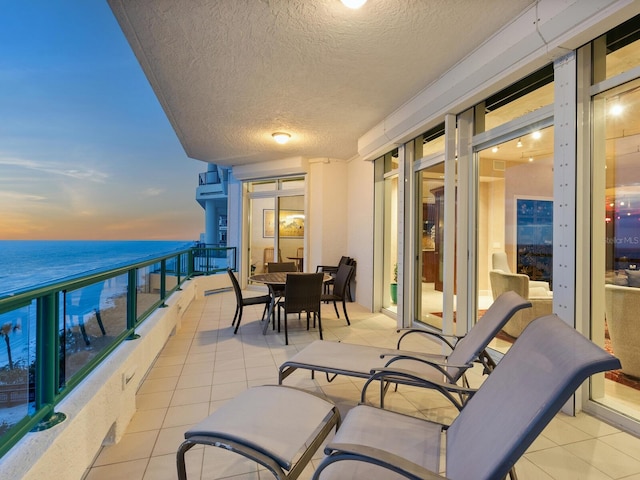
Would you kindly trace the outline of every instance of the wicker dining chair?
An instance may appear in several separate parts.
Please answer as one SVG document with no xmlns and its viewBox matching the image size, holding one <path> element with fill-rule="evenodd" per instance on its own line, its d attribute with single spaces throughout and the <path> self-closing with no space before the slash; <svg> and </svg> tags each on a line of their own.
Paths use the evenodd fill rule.
<svg viewBox="0 0 640 480">
<path fill-rule="evenodd" d="M 312 313 L 314 317 L 314 327 L 316 318 L 317 318 L 320 339 L 322 339 L 321 310 L 321 298 L 324 273 L 294 273 L 287 275 L 284 297 L 278 304 L 278 331 L 280 331 L 280 325 L 281 313 L 284 313 L 285 344 L 288 345 L 288 332 L 287 315 L 293 313 L 300 313 L 305 312 L 307 317 L 307 329 L 309 329 L 310 317 Z"/>
<path fill-rule="evenodd" d="M 232 328 L 235 324 L 234 334 L 237 334 L 242 319 L 243 307 L 251 305 L 256 305 L 265 304 L 262 319 L 263 320 L 273 299 L 270 294 L 251 297 L 243 297 L 240 286 L 232 269 L 228 267 L 227 271 L 232 283 L 233 288 L 235 293 L 237 302 L 236 309 L 232 323 Z"/>
<path fill-rule="evenodd" d="M 331 293 L 324 292 L 321 297 L 321 302 L 333 302 L 333 304 L 337 317 L 340 318 L 337 306 L 337 301 L 341 301 L 344 314 L 348 325 L 350 325 L 350 321 L 348 316 L 346 307 L 347 291 L 354 267 L 346 264 L 343 264 L 339 266 L 334 282 L 333 289 Z"/>
</svg>

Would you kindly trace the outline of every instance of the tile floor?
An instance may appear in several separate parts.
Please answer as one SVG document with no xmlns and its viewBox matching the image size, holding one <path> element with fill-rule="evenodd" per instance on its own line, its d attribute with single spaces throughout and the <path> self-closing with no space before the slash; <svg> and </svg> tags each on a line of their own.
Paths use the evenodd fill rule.
<svg viewBox="0 0 640 480">
<path fill-rule="evenodd" d="M 85 480 L 123 479 L 132 480 L 176 480 L 175 452 L 182 441 L 184 432 L 233 396 L 251 386 L 277 382 L 277 366 L 317 337 L 317 330 L 307 332 L 302 322 L 290 321 L 290 345 L 285 347 L 283 335 L 269 330 L 268 335 L 261 335 L 260 307 L 246 307 L 240 333 L 234 336 L 230 324 L 235 308 L 235 298 L 232 292 L 214 294 L 193 303 L 187 312 L 181 330 L 169 340 L 137 393 L 137 412 L 119 444 L 103 447 L 85 476 Z M 559 414 L 516 465 L 520 480 L 593 480 L 621 479 L 640 480 L 640 440 L 585 414 L 574 417 Z M 348 304 L 352 325 L 348 327 L 343 319 L 336 319 L 332 306 L 323 306 L 323 331 L 326 340 L 387 346 L 395 346 L 397 335 L 394 321 L 383 315 L 369 313 L 356 304 Z M 208 480 L 219 479 L 252 480 L 273 478 L 269 473 L 239 456 L 214 447 L 195 447 L 185 455 L 189 480 Z M 455 410 L 433 392 L 405 387 L 386 396 L 386 408 L 444 421 L 454 418 Z M 286 379 L 284 383 L 323 393 L 339 405 L 342 415 L 358 402 L 363 381 L 341 376 L 329 384 L 320 374 L 313 381 L 308 372 L 300 371 Z M 320 450 L 300 478 L 308 480 L 323 454 Z M 474 370 L 469 381 L 478 386 L 483 378 Z M 410 347 L 437 350 L 434 343 Z"/>
</svg>

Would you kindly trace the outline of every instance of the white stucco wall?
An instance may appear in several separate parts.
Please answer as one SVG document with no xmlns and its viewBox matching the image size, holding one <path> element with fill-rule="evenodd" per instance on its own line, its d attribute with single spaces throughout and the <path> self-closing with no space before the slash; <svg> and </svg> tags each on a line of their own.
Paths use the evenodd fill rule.
<svg viewBox="0 0 640 480">
<path fill-rule="evenodd" d="M 346 201 L 344 205 L 346 209 L 348 218 L 347 229 L 347 255 L 357 260 L 356 286 L 355 298 L 357 303 L 369 309 L 373 307 L 373 263 L 374 247 L 373 243 L 374 233 L 374 167 L 373 162 L 365 161 L 359 158 L 351 161 L 347 164 L 347 175 L 348 183 L 346 187 Z"/>
<path fill-rule="evenodd" d="M 307 261 L 307 271 L 315 271 L 316 265 L 336 265 L 342 255 L 347 255 L 347 234 L 349 222 L 347 204 L 347 166 L 345 162 L 326 159 L 310 160 L 308 183 L 309 228 L 308 235 L 309 249 Z"/>
</svg>

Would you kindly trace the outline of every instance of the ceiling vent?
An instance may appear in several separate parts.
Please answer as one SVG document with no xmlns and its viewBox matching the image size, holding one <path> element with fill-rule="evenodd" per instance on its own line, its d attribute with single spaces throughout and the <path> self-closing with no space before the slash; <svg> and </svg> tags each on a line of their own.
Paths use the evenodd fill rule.
<svg viewBox="0 0 640 480">
<path fill-rule="evenodd" d="M 493 160 L 493 170 L 496 171 L 505 171 L 505 161 L 503 160 Z"/>
</svg>

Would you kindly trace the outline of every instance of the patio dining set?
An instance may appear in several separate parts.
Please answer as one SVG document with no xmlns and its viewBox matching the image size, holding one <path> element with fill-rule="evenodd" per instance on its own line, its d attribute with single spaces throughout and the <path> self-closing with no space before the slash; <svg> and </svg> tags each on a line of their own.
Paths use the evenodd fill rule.
<svg viewBox="0 0 640 480">
<path fill-rule="evenodd" d="M 312 318 L 314 329 L 317 325 L 320 339 L 322 339 L 321 304 L 332 302 L 337 316 L 340 319 L 337 302 L 341 302 L 346 322 L 350 325 L 346 305 L 349 295 L 349 286 L 355 270 L 355 261 L 347 257 L 343 257 L 337 266 L 318 266 L 315 273 L 299 273 L 296 262 L 271 262 L 267 264 L 267 273 L 256 274 L 249 277 L 249 281 L 267 285 L 269 293 L 265 295 L 244 297 L 234 271 L 227 269 L 236 295 L 237 306 L 232 325 L 235 326 L 234 334 L 238 332 L 242 318 L 243 306 L 264 304 L 263 317 L 263 334 L 267 333 L 270 324 L 280 332 L 282 323 L 284 324 L 285 344 L 289 344 L 287 315 L 296 313 L 299 319 L 303 312 L 306 316 L 308 331 Z M 266 317 L 270 321 L 264 321 Z"/>
</svg>

